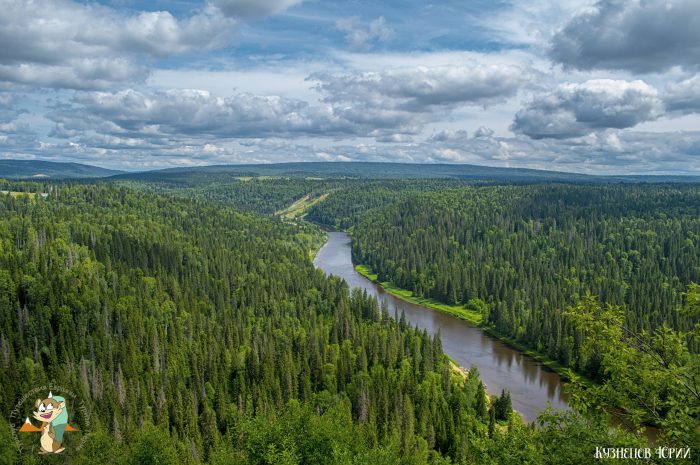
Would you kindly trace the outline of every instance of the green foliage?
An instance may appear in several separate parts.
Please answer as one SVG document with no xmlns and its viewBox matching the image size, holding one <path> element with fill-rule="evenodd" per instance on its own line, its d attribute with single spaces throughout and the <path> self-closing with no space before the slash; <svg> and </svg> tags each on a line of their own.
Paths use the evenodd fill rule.
<svg viewBox="0 0 700 465">
<path fill-rule="evenodd" d="M 576 406 L 591 415 L 601 415 L 603 406 L 616 406 L 614 413 L 636 428 L 651 424 L 663 428 L 671 442 L 681 444 L 699 443 L 697 386 L 700 376 L 700 288 L 691 282 L 700 280 L 700 189 L 693 185 L 621 186 L 538 185 L 484 187 L 406 195 L 387 206 L 373 209 L 353 223 L 353 259 L 377 272 L 377 279 L 412 293 L 417 298 L 429 298 L 482 313 L 490 329 L 583 374 L 602 384 L 586 391 L 582 386 L 575 398 Z M 493 402 L 492 411 L 497 420 L 508 418 L 505 394 Z M 598 295 L 602 306 L 588 294 Z"/>
<path fill-rule="evenodd" d="M 503 390 L 500 397 L 495 398 L 493 401 L 493 408 L 494 414 L 496 419 L 506 421 L 510 418 L 512 411 L 512 403 L 511 396 L 509 391 Z"/>
<path fill-rule="evenodd" d="M 375 209 L 353 228 L 353 257 L 355 262 L 369 266 L 381 281 L 388 281 L 420 298 L 424 297 L 482 312 L 492 329 L 596 380 L 604 376 L 597 351 L 583 352 L 581 335 L 563 316 L 564 309 L 575 304 L 588 292 L 598 295 L 603 302 L 621 306 L 626 325 L 635 331 L 652 330 L 666 325 L 675 330 L 689 331 L 699 320 L 700 312 L 684 314 L 678 312 L 686 285 L 700 278 L 700 189 L 695 186 L 660 185 L 656 186 L 624 185 L 616 186 L 536 185 L 532 186 L 490 186 L 412 195 L 383 208 Z M 697 341 L 690 341 L 690 350 L 697 353 L 699 346 Z"/>
<path fill-rule="evenodd" d="M 364 450 L 368 457 L 419 463 L 468 448 L 468 431 L 476 420 L 471 409 L 449 407 L 473 405 L 473 385 L 468 392 L 455 383 L 438 339 L 392 318 L 361 292 L 349 293 L 345 282 L 322 275 L 308 259 L 308 239 L 299 233 L 312 227 L 266 218 L 198 200 L 177 199 L 115 186 L 59 185 L 45 202 L 32 203 L 9 197 L 0 200 L 0 306 L 0 405 L 6 416 L 22 393 L 48 382 L 71 387 L 87 405 L 96 432 L 87 441 L 84 452 L 99 455 L 102 462 L 157 463 L 199 463 L 219 461 L 231 441 L 241 458 L 254 456 L 256 462 L 290 462 L 331 457 L 336 443 L 323 428 L 343 430 L 350 449 L 338 449 L 338 460 Z M 268 435 L 256 437 L 257 420 Z M 275 414 L 290 404 L 288 416 Z"/>
<path fill-rule="evenodd" d="M 604 416 L 586 416 L 574 411 L 557 412 L 547 408 L 538 418 L 537 422 L 540 427 L 536 434 L 539 442 L 542 446 L 542 456 L 546 458 L 545 463 L 568 465 L 575 465 L 594 462 L 596 447 L 605 448 L 618 448 L 622 447 L 635 448 L 650 447 L 644 436 L 633 434 L 618 428 L 611 428 Z M 615 460 L 615 463 L 639 463 L 639 460 Z"/>
<path fill-rule="evenodd" d="M 82 446 L 76 463 L 80 465 L 92 465 L 96 463 L 108 465 L 118 465 L 123 463 L 125 456 L 123 449 L 123 445 L 114 440 L 114 436 L 104 431 L 97 431 L 89 434 Z"/>
<path fill-rule="evenodd" d="M 454 184 L 350 181 L 239 180 L 229 191 L 222 180 L 204 185 L 139 185 L 139 189 L 112 185 L 22 185 L 27 191 L 48 189 L 50 196 L 39 203 L 23 197 L 0 197 L 0 409 L 5 418 L 22 393 L 47 382 L 71 387 L 90 410 L 93 430 L 80 451 L 66 451 L 70 463 L 309 464 L 587 463 L 592 456 L 591 446 L 636 444 L 631 438 L 601 423 L 600 406 L 604 398 L 614 399 L 637 425 L 653 420 L 666 429 L 672 442 L 695 441 L 697 405 L 681 401 L 697 375 L 697 348 L 698 286 L 690 286 L 684 295 L 678 287 L 696 272 L 695 250 L 678 237 L 697 234 L 697 211 L 675 203 L 681 195 L 692 205 L 694 190 L 661 190 L 651 197 L 625 190 L 628 217 L 620 218 L 581 199 L 596 193 L 584 188 L 571 198 L 563 187 L 495 187 L 416 195 Z M 586 415 L 546 413 L 535 428 L 511 413 L 510 393 L 504 391 L 489 407 L 476 366 L 466 378 L 455 376 L 443 353 L 440 338 L 391 318 L 374 300 L 313 268 L 308 253 L 321 236 L 314 226 L 246 213 L 231 207 L 240 192 L 248 210 L 271 212 L 312 191 L 332 193 L 310 209 L 328 224 L 355 225 L 355 254 L 374 261 L 382 275 L 413 283 L 413 292 L 453 301 L 485 316 L 500 329 L 515 325 L 518 338 L 567 358 L 569 365 L 595 373 L 604 384 L 577 398 Z M 605 291 L 606 302 L 614 302 L 616 285 L 630 280 L 623 297 L 654 295 L 658 311 L 650 316 L 629 306 L 624 313 L 586 298 L 566 316 L 560 310 L 565 302 L 578 301 L 588 286 Z M 635 401 L 648 387 L 658 409 L 647 412 Z M 377 203 L 354 191 L 368 185 L 387 194 Z M 555 196 L 582 203 L 576 207 L 540 202 Z M 14 463 L 7 440 L 0 440 L 0 460 Z M 623 328 L 653 327 L 636 342 Z M 406 242 L 401 256 L 389 251 L 399 239 Z M 618 200 L 617 186 L 597 194 Z M 362 199 L 357 210 L 336 209 L 355 200 Z M 665 279 L 657 289 L 645 283 L 661 276 Z M 25 463 L 40 463 L 46 458 L 25 455 Z M 657 213 L 643 214 L 642 205 L 656 205 Z M 642 374 L 627 373 L 639 358 Z M 633 215 L 645 216 L 650 234 Z M 686 312 L 668 310 L 683 300 Z M 621 247 L 631 264 L 615 264 L 623 256 Z M 402 187 L 395 196 L 386 185 Z M 376 235 L 364 228 L 383 227 Z M 589 245 L 582 234 L 599 240 Z M 178 195 L 161 196 L 153 188 Z"/>
<path fill-rule="evenodd" d="M 581 411 L 595 413 L 605 410 L 638 429 L 650 424 L 660 427 L 667 443 L 689 446 L 700 444 L 700 355 L 691 353 L 688 348 L 688 341 L 694 339 L 695 334 L 674 331 L 664 325 L 649 334 L 636 332 L 625 326 L 623 312 L 617 307 L 609 305 L 603 307 L 594 296 L 588 295 L 580 304 L 570 309 L 565 315 L 572 320 L 583 336 L 582 351 L 599 353 L 604 380 L 599 384 L 591 386 L 575 385 L 574 402 Z M 687 311 L 692 312 L 698 286 L 692 284 L 689 288 Z M 615 410 L 609 410 L 608 406 L 614 406 Z"/>
<path fill-rule="evenodd" d="M 476 395 L 476 399 L 475 410 L 477 417 L 482 419 L 485 418 L 487 409 L 486 404 L 486 393 L 483 384 L 479 384 L 478 389 Z"/>
<path fill-rule="evenodd" d="M 436 191 L 484 182 L 482 181 L 441 180 L 362 180 L 337 178 L 304 178 L 244 176 L 239 173 L 220 173 L 208 174 L 191 172 L 173 173 L 140 173 L 130 181 L 118 180 L 118 184 L 145 191 L 163 193 L 188 198 L 195 198 L 221 204 L 231 205 L 242 210 L 268 214 L 285 213 L 298 202 L 309 209 L 306 219 L 337 229 L 345 229 L 360 221 L 371 211 L 379 207 L 385 206 L 419 192 Z M 303 202 L 306 197 L 312 201 Z"/>
<path fill-rule="evenodd" d="M 493 438 L 495 430 L 496 424 L 496 419 L 495 406 L 492 405 L 489 409 L 489 415 L 488 434 L 489 438 Z"/>
<path fill-rule="evenodd" d="M 4 422 L 0 422 L 0 465 L 12 465 L 17 463 L 18 453 L 18 449 L 13 437 L 12 436 L 12 432 L 8 423 L 3 421 Z"/>
<path fill-rule="evenodd" d="M 127 462 L 130 465 L 174 465 L 180 463 L 177 452 L 170 439 L 167 432 L 152 425 L 147 425 L 136 437 Z"/>
<path fill-rule="evenodd" d="M 359 223 L 378 208 L 390 205 L 422 192 L 435 192 L 447 189 L 452 189 L 471 184 L 477 183 L 476 181 L 418 180 L 385 180 L 381 181 L 349 181 L 337 182 L 327 199 L 313 206 L 309 211 L 307 218 L 315 222 L 329 226 L 336 229 L 345 230 Z"/>
<path fill-rule="evenodd" d="M 403 457 L 399 450 L 391 445 L 376 447 L 372 447 L 369 430 L 352 421 L 351 403 L 347 399 L 337 398 L 327 410 L 318 415 L 310 404 L 304 405 L 291 401 L 281 412 L 268 416 L 261 416 L 245 421 L 241 429 L 242 442 L 241 447 L 240 463 L 253 464 L 301 464 L 338 465 L 368 463 L 411 463 L 413 453 L 426 457 L 425 442 L 422 450 L 412 450 Z"/>
</svg>

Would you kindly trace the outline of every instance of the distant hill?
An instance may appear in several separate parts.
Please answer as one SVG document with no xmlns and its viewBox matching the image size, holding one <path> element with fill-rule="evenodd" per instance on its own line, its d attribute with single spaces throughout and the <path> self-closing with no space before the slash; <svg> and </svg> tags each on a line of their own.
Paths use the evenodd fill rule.
<svg viewBox="0 0 700 465">
<path fill-rule="evenodd" d="M 113 179 L 125 179 L 160 182 L 186 185 L 219 182 L 232 178 L 259 177 L 263 176 L 305 178 L 396 179 L 424 179 L 429 178 L 452 179 L 478 179 L 507 180 L 529 182 L 540 181 L 579 182 L 700 182 L 700 176 L 599 176 L 562 172 L 517 168 L 504 168 L 462 164 L 422 164 L 355 162 L 301 162 L 296 163 L 233 165 L 217 165 L 198 167 L 175 168 L 117 175 Z"/>
<path fill-rule="evenodd" d="M 358 162 L 307 162 L 267 164 L 215 165 L 208 166 L 175 168 L 129 173 L 81 164 L 31 160 L 0 160 L 0 178 L 29 179 L 44 179 L 108 178 L 112 180 L 138 180 L 190 186 L 222 182 L 235 178 L 262 177 L 314 178 L 329 179 L 474 179 L 525 182 L 550 181 L 561 182 L 650 182 L 654 183 L 669 182 L 681 183 L 685 182 L 700 183 L 700 176 L 661 175 L 645 176 L 601 176 L 552 171 L 518 168 L 506 168 L 461 164 L 425 164 Z"/>
<path fill-rule="evenodd" d="M 112 170 L 83 164 L 56 162 L 37 160 L 0 160 L 0 178 L 25 179 L 39 180 L 44 179 L 90 178 L 107 177 L 122 173 L 122 171 Z"/>
<path fill-rule="evenodd" d="M 128 173 L 117 176 L 117 178 L 126 179 L 189 183 L 208 180 L 214 182 L 227 177 L 258 177 L 263 176 L 305 178 L 393 179 L 423 179 L 430 178 L 453 179 L 480 179 L 547 180 L 551 179 L 577 181 L 596 179 L 593 176 L 528 169 L 502 168 L 458 164 L 416 164 L 394 163 L 352 162 L 300 162 L 294 163 L 244 165 L 217 165 L 198 167 L 175 168 L 136 173 Z"/>
</svg>

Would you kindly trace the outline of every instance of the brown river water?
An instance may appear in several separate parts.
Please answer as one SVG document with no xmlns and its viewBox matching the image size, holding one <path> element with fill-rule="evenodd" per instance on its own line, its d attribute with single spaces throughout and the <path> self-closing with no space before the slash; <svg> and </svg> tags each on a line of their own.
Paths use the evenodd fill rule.
<svg viewBox="0 0 700 465">
<path fill-rule="evenodd" d="M 314 264 L 326 273 L 343 278 L 351 288 L 362 288 L 381 302 L 386 300 L 391 314 L 404 312 L 406 320 L 432 334 L 440 333 L 444 351 L 465 368 L 476 365 L 489 393 L 500 395 L 502 388 L 511 391 L 513 408 L 520 413 L 527 422 L 534 421 L 539 413 L 546 408 L 548 401 L 555 409 L 568 409 L 568 394 L 563 390 L 564 382 L 561 377 L 527 355 L 517 351 L 487 334 L 480 329 L 452 316 L 418 305 L 407 302 L 390 295 L 379 286 L 359 274 L 354 268 L 351 258 L 350 237 L 344 232 L 329 232 L 327 242 L 315 257 Z"/>
</svg>

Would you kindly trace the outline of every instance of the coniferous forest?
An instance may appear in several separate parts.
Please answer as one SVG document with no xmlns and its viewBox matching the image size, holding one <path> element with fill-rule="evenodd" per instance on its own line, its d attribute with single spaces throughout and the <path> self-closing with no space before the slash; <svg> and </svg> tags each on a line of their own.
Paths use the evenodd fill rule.
<svg viewBox="0 0 700 465">
<path fill-rule="evenodd" d="M 388 281 L 419 296 L 483 312 L 484 325 L 494 333 L 515 341 L 608 388 L 599 402 L 621 408 L 627 420 L 638 426 L 653 425 L 684 430 L 674 432 L 693 445 L 700 440 L 700 398 L 697 386 L 700 375 L 697 296 L 700 271 L 700 191 L 696 186 L 666 185 L 642 185 L 581 186 L 547 185 L 466 188 L 413 196 L 373 212 L 353 227 L 353 261 L 367 265 L 378 274 L 378 281 Z M 629 383 L 636 366 L 642 370 L 644 357 L 651 357 L 649 368 L 663 368 L 653 376 L 670 376 L 663 382 L 640 378 L 637 386 L 616 384 L 621 381 Z M 593 389 L 580 399 L 590 403 Z M 603 316 L 607 323 L 601 328 L 594 328 Z M 615 328 L 615 336 L 599 337 Z M 634 392 L 615 397 L 628 387 Z M 619 364 L 628 363 L 628 373 Z"/>
<path fill-rule="evenodd" d="M 164 185 L 149 180 L 89 183 L 5 183 L 3 189 L 49 195 L 0 195 L 0 408 L 6 418 L 24 392 L 48 384 L 70 386 L 89 412 L 90 430 L 68 438 L 75 445 L 64 453 L 69 463 L 158 464 L 450 464 L 588 463 L 596 447 L 642 447 L 648 444 L 638 428 L 658 427 L 664 445 L 696 446 L 700 416 L 698 340 L 700 261 L 700 188 L 674 185 L 499 185 L 453 181 L 271 180 L 257 179 L 200 184 Z M 380 307 L 377 301 L 314 268 L 310 256 L 325 242 L 322 230 L 299 217 L 281 217 L 273 213 L 307 195 L 321 198 L 305 210 L 306 219 L 334 227 L 351 228 L 355 262 L 370 266 L 383 279 L 422 296 L 467 308 L 479 301 L 487 326 L 556 360 L 589 381 L 571 383 L 573 411 L 544 411 L 536 422 L 527 425 L 511 408 L 510 392 L 486 393 L 476 366 L 464 373 L 444 354 L 440 339 Z M 0 428 L 0 463 L 49 463 L 51 458 L 36 454 L 37 438 L 21 436 L 22 454 L 18 454 L 11 429 Z M 623 413 L 628 427 L 610 427 L 608 413 Z"/>
</svg>

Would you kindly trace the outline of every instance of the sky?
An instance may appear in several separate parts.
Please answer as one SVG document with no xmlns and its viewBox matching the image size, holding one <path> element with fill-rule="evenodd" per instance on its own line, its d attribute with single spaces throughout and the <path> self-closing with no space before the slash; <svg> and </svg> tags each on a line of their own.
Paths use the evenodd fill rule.
<svg viewBox="0 0 700 465">
<path fill-rule="evenodd" d="M 447 0 L 443 1 L 287 0 L 100 0 L 0 0 L 0 158 L 70 161 L 126 170 L 221 164 L 309 161 L 369 161 L 423 163 L 456 163 L 555 170 L 596 174 L 700 174 L 700 0 Z"/>
</svg>

